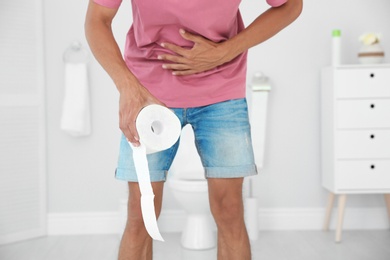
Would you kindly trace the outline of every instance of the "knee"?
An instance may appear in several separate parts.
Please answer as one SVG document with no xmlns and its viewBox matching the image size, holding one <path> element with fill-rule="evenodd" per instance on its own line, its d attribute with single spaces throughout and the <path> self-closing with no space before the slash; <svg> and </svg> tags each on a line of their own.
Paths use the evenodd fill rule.
<svg viewBox="0 0 390 260">
<path fill-rule="evenodd" d="M 140 199 L 137 199 L 129 198 L 127 213 L 127 215 L 126 232 L 130 232 L 132 234 L 139 235 L 137 234 L 147 233 L 144 222 L 140 203 Z M 157 205 L 155 205 L 156 220 L 159 216 L 161 211 L 161 206 Z"/>
<path fill-rule="evenodd" d="M 231 225 L 234 223 L 241 223 L 241 220 L 243 220 L 243 203 L 241 199 L 239 198 L 232 199 L 228 199 L 220 198 L 221 199 L 216 199 L 212 202 L 210 202 L 210 206 L 212 214 L 218 226 L 223 225 Z"/>
<path fill-rule="evenodd" d="M 128 221 L 131 221 L 138 222 L 142 221 L 142 215 L 141 206 L 137 203 L 133 203 L 129 202 L 127 212 L 127 217 Z"/>
<path fill-rule="evenodd" d="M 141 207 L 141 195 L 137 184 L 133 183 L 129 183 L 129 194 L 127 208 L 127 217 L 126 232 L 129 232 L 133 234 L 138 234 L 147 233 L 144 223 L 143 218 Z M 162 185 L 158 183 L 154 185 L 154 189 L 156 193 L 154 200 L 154 206 L 157 219 L 160 215 L 162 203 Z"/>
<path fill-rule="evenodd" d="M 129 232 L 133 233 L 137 233 L 141 232 L 145 229 L 140 205 L 136 205 L 130 202 L 129 203 L 128 205 L 127 216 L 126 231 Z"/>
</svg>

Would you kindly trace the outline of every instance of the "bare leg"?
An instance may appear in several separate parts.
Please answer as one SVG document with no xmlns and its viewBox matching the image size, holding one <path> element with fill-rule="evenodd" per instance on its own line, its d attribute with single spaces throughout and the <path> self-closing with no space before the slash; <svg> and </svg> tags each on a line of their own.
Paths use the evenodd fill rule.
<svg viewBox="0 0 390 260">
<path fill-rule="evenodd" d="M 119 260 L 152 260 L 152 240 L 145 228 L 142 216 L 140 202 L 140 192 L 138 184 L 139 183 L 129 182 L 128 216 L 126 225 L 119 249 Z M 156 216 L 158 217 L 161 211 L 163 188 L 164 182 L 153 182 L 152 185 L 155 196 L 154 202 L 155 206 Z"/>
<path fill-rule="evenodd" d="M 209 196 L 211 211 L 216 222 L 218 230 L 218 260 L 250 260 L 251 256 L 250 245 L 248 236 L 244 221 L 244 213 L 242 191 L 243 178 L 220 179 L 218 178 L 208 178 Z"/>
</svg>

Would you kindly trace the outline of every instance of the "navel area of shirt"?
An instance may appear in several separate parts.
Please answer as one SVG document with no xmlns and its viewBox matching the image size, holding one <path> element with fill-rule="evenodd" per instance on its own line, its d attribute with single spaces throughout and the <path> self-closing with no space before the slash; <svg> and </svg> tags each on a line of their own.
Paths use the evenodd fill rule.
<svg viewBox="0 0 390 260">
<path fill-rule="evenodd" d="M 183 76 L 174 76 L 170 70 L 162 69 L 162 61 L 126 61 L 131 72 L 138 78 L 142 85 L 148 89 L 153 95 L 166 105 L 173 108 L 183 108 L 198 107 L 216 103 L 232 99 L 236 99 L 245 97 L 246 91 L 246 52 L 236 58 L 232 61 L 216 68 L 203 72 L 191 75 Z"/>
</svg>

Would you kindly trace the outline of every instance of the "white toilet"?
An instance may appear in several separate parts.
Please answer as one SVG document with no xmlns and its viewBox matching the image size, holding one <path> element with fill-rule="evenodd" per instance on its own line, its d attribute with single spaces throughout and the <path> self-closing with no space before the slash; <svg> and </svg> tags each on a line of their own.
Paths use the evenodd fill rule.
<svg viewBox="0 0 390 260">
<path fill-rule="evenodd" d="M 194 250 L 204 250 L 216 247 L 215 224 L 211 215 L 208 197 L 208 190 L 207 181 L 204 176 L 204 171 L 202 166 L 194 144 L 194 138 L 191 126 L 187 126 L 183 128 L 181 137 L 179 150 L 169 172 L 167 183 L 174 197 L 178 203 L 187 214 L 186 221 L 181 237 L 181 244 L 183 248 Z M 180 148 L 185 146 L 185 150 Z"/>
</svg>

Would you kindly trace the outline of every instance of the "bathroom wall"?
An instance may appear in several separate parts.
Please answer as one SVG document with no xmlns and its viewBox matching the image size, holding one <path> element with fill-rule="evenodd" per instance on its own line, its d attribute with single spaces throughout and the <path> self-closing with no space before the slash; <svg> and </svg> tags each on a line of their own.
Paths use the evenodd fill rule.
<svg viewBox="0 0 390 260">
<path fill-rule="evenodd" d="M 92 135 L 85 137 L 74 138 L 59 129 L 62 107 L 64 84 L 64 64 L 62 60 L 63 53 L 74 40 L 80 41 L 89 51 L 84 34 L 84 19 L 88 0 L 54 1 L 45 1 L 45 23 L 46 75 L 47 98 L 48 144 L 47 150 L 48 156 L 48 208 L 50 213 L 117 211 L 119 207 L 119 198 L 126 197 L 126 184 L 117 181 L 113 178 L 117 156 L 120 135 L 118 119 L 118 101 L 119 96 L 111 80 L 90 53 L 89 72 L 92 118 Z M 122 48 L 126 33 L 131 22 L 131 12 L 130 3 L 124 3 L 115 20 L 116 34 Z"/>
<path fill-rule="evenodd" d="M 248 82 L 255 71 L 261 71 L 271 78 L 272 84 L 269 103 L 269 118 L 267 128 L 266 153 L 264 167 L 255 179 L 254 194 L 259 200 L 259 208 L 266 209 L 323 208 L 326 202 L 326 192 L 320 185 L 319 87 L 321 68 L 330 64 L 330 51 L 331 29 L 341 28 L 344 52 L 343 59 L 346 63 L 357 63 L 356 54 L 359 47 L 358 36 L 363 33 L 371 31 L 384 33 L 383 44 L 387 52 L 390 52 L 390 31 L 388 27 L 390 23 L 390 2 L 386 0 L 331 0 L 325 1 L 311 0 L 304 3 L 304 10 L 300 18 L 291 26 L 270 40 L 250 50 L 249 55 Z M 87 137 L 78 138 L 70 137 L 59 129 L 64 84 L 62 55 L 64 51 L 73 40 L 79 40 L 86 46 L 83 25 L 87 1 L 74 0 L 64 1 L 52 0 L 45 2 L 45 29 L 48 142 L 48 209 L 50 214 L 69 214 L 81 212 L 115 212 L 120 208 L 119 200 L 126 197 L 126 184 L 115 180 L 114 175 L 120 133 L 118 127 L 118 94 L 111 80 L 92 57 L 89 64 L 92 107 L 92 134 Z M 127 29 L 131 22 L 131 11 L 129 1 L 125 0 L 114 23 L 115 31 L 118 41 L 122 47 Z M 253 20 L 258 14 L 267 8 L 264 0 L 252 1 L 243 0 L 241 10 L 246 24 Z M 355 196 L 349 198 L 348 207 L 383 207 L 383 198 L 377 195 Z M 165 192 L 164 210 L 178 210 L 168 188 Z"/>
<path fill-rule="evenodd" d="M 381 0 L 369 1 L 356 1 L 350 0 L 334 1 L 304 0 L 304 10 L 300 17 L 293 25 L 270 40 L 250 50 L 248 75 L 251 76 L 254 71 L 261 70 L 273 80 L 273 88 L 270 94 L 265 166 L 257 178 L 254 194 L 259 198 L 259 207 L 266 208 L 295 207 L 299 208 L 320 207 L 326 205 L 327 193 L 321 187 L 320 180 L 320 112 L 319 108 L 320 94 L 320 69 L 331 64 L 331 31 L 335 28 L 341 29 L 342 33 L 343 63 L 358 63 L 357 55 L 360 45 L 358 39 L 361 34 L 367 32 L 383 32 L 383 45 L 388 53 L 390 49 L 390 30 L 387 25 L 390 21 L 387 13 L 390 8 L 390 2 Z M 349 196 L 348 207 L 374 207 L 383 205 L 383 196 Z M 256 1 L 243 1 L 242 10 L 246 21 L 251 21 L 256 15 Z M 385 61 L 390 62 L 389 56 Z"/>
</svg>

